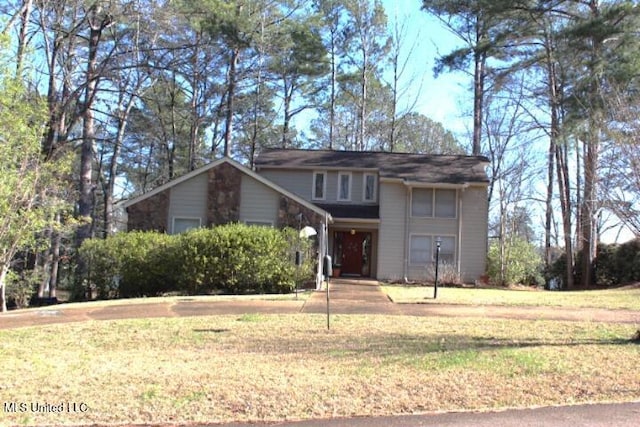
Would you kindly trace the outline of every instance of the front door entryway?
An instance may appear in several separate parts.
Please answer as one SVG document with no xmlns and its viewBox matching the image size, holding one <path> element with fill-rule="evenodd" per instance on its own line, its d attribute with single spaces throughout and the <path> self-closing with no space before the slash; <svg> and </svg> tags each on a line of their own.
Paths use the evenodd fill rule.
<svg viewBox="0 0 640 427">
<path fill-rule="evenodd" d="M 368 232 L 344 231 L 336 231 L 334 235 L 334 260 L 339 260 L 341 267 L 341 275 L 346 276 L 369 277 L 371 273 L 371 252 L 372 234 Z"/>
</svg>

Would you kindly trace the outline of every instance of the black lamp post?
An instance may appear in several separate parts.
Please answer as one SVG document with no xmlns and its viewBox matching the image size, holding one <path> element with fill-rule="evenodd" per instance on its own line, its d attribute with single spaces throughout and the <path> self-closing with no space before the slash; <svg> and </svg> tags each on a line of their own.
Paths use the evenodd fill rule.
<svg viewBox="0 0 640 427">
<path fill-rule="evenodd" d="M 439 256 L 441 245 L 441 238 L 437 236 L 436 241 L 436 247 L 435 268 L 435 272 L 434 293 L 434 299 L 438 298 L 437 297 L 438 285 L 438 274 L 439 260 Z"/>
</svg>

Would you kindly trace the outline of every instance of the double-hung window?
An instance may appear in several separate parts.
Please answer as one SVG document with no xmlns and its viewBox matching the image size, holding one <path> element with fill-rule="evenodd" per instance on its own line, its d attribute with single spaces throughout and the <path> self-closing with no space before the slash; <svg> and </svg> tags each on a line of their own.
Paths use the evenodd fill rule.
<svg viewBox="0 0 640 427">
<path fill-rule="evenodd" d="M 326 191 L 327 173 L 323 171 L 318 171 L 313 173 L 313 182 L 312 195 L 312 199 L 317 200 L 325 200 L 326 196 Z"/>
<path fill-rule="evenodd" d="M 435 217 L 440 218 L 456 218 L 456 190 L 446 189 L 435 189 Z"/>
<path fill-rule="evenodd" d="M 456 204 L 457 195 L 455 189 L 414 188 L 412 191 L 412 197 L 411 210 L 412 216 L 417 217 L 450 218 L 455 218 L 457 213 Z"/>
<path fill-rule="evenodd" d="M 351 201 L 351 182 L 352 174 L 349 172 L 339 172 L 338 175 L 338 198 L 337 196 L 338 201 Z"/>
<path fill-rule="evenodd" d="M 440 237 L 441 242 L 440 245 L 439 263 L 451 265 L 455 263 L 455 238 L 451 236 Z"/>
<path fill-rule="evenodd" d="M 410 264 L 415 265 L 419 265 L 423 266 L 432 261 L 432 251 L 431 253 L 432 241 L 431 236 L 417 235 L 412 235 L 410 238 Z"/>
<path fill-rule="evenodd" d="M 412 235 L 410 238 L 410 265 L 425 266 L 435 262 L 437 247 L 437 240 L 440 240 L 439 264 L 455 264 L 456 241 L 454 236 L 444 236 L 444 237 L 425 235 Z"/>
<path fill-rule="evenodd" d="M 366 202 L 374 202 L 376 198 L 376 176 L 373 174 L 369 174 L 365 173 L 363 176 L 363 200 Z"/>
</svg>

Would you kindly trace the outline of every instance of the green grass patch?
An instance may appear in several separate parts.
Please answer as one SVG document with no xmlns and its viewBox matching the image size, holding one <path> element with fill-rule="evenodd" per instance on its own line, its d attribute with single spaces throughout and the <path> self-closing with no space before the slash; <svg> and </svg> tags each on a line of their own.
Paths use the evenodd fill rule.
<svg viewBox="0 0 640 427">
<path fill-rule="evenodd" d="M 459 304 L 483 305 L 524 306 L 546 306 L 576 308 L 594 308 L 640 310 L 640 287 L 599 290 L 575 291 L 518 290 L 510 289 L 478 288 L 458 288 L 438 287 L 438 299 L 433 299 L 433 286 L 386 285 L 382 288 L 392 300 L 397 303 Z"/>
<path fill-rule="evenodd" d="M 628 341 L 637 328 L 631 325 L 575 322 L 361 315 L 357 316 L 335 316 L 331 331 L 326 331 L 324 315 L 264 315 L 255 316 L 213 316 L 70 323 L 0 331 L 0 347 L 4 368 L 0 389 L 4 402 L 72 402 L 86 405 L 87 411 L 71 413 L 0 413 L 0 425 L 127 424 L 163 424 L 265 421 L 359 415 L 378 415 L 440 410 L 474 410 L 585 402 L 637 400 L 640 393 L 640 373 L 637 369 L 640 345 Z"/>
<path fill-rule="evenodd" d="M 237 319 L 237 320 L 241 322 L 261 322 L 264 320 L 264 316 L 262 314 L 256 313 L 247 313 L 242 315 Z"/>
</svg>

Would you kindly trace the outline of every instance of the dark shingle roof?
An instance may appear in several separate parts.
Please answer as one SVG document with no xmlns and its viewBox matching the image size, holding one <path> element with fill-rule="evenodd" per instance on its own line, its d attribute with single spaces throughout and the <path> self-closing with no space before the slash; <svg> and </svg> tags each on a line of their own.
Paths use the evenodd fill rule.
<svg viewBox="0 0 640 427">
<path fill-rule="evenodd" d="M 485 183 L 489 182 L 485 169 L 489 161 L 486 157 L 480 156 L 450 155 L 432 155 L 397 153 L 315 150 L 266 149 L 258 157 L 255 164 L 258 169 L 263 168 L 316 168 L 371 169 L 377 170 L 381 178 L 395 178 L 413 182 L 457 184 L 470 183 Z"/>
<path fill-rule="evenodd" d="M 352 218 L 375 219 L 379 219 L 379 205 L 365 205 L 343 204 L 326 204 L 314 203 L 320 208 L 330 213 L 333 218 Z"/>
</svg>

